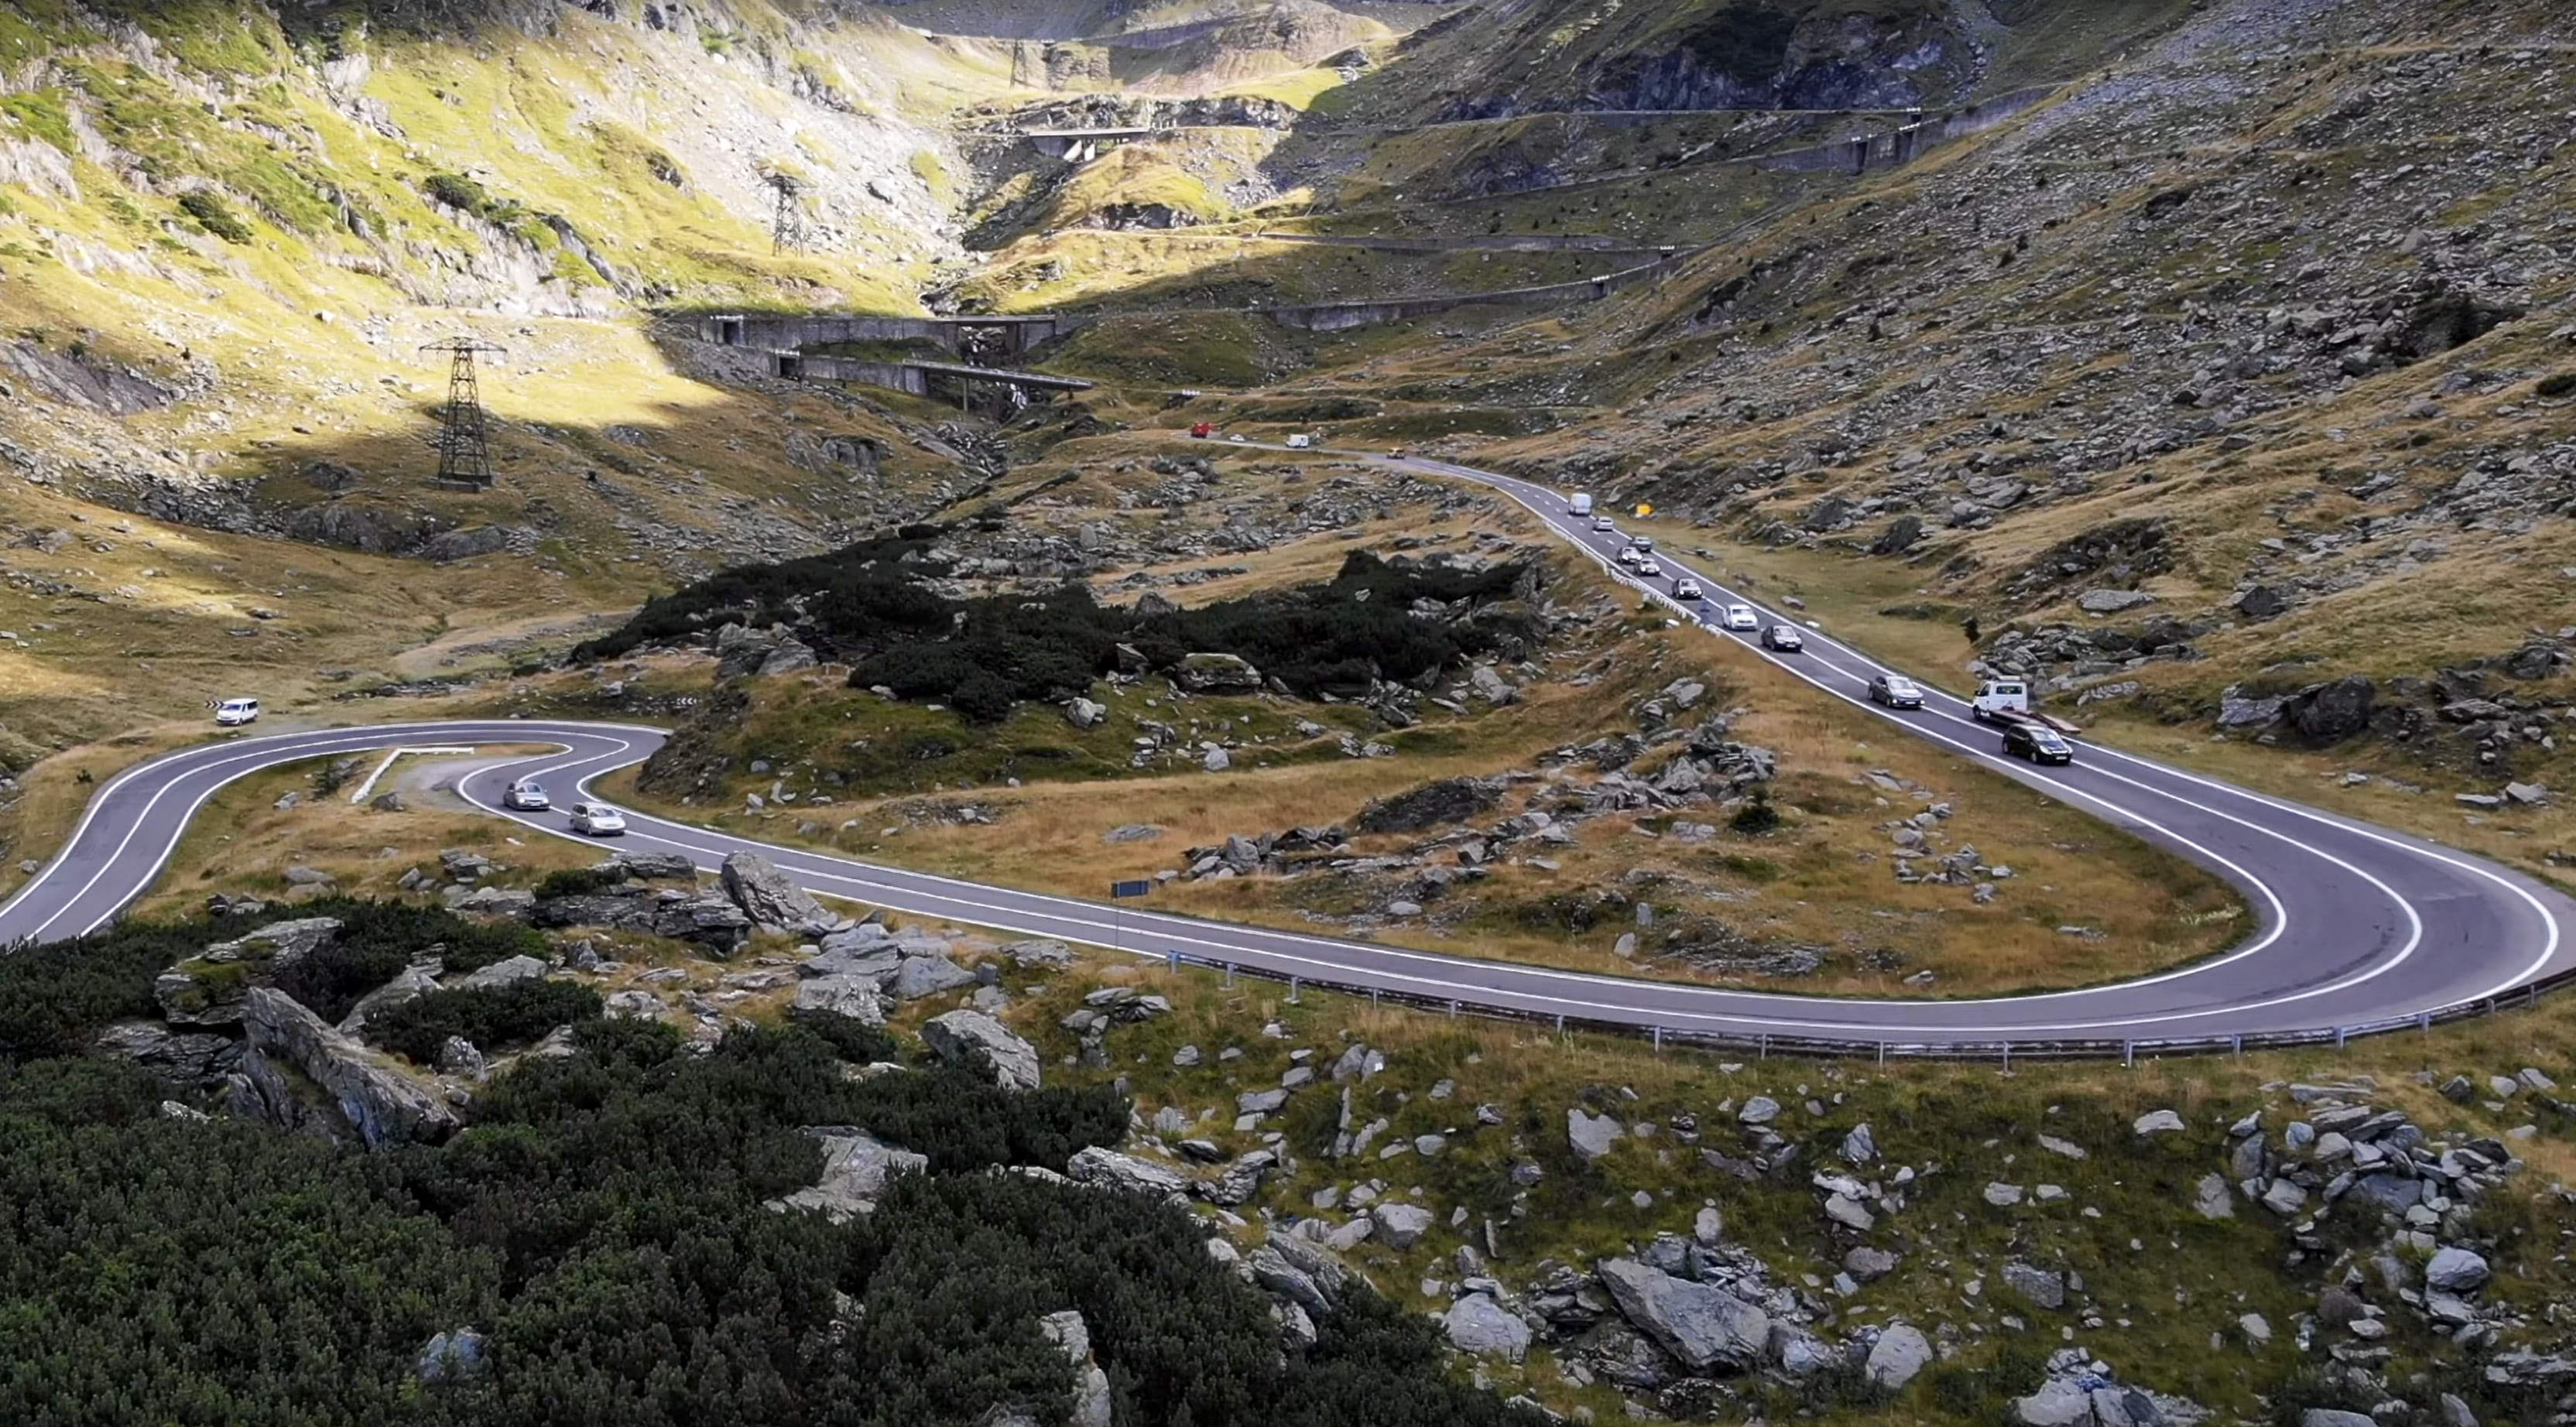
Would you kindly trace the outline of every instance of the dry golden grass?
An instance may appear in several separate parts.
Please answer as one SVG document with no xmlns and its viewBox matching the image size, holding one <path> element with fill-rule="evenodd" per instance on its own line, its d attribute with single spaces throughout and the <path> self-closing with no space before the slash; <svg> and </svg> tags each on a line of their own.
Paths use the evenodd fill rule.
<svg viewBox="0 0 2576 1427">
<path fill-rule="evenodd" d="M 1513 706 L 1467 718 L 1438 714 L 1400 740 L 1410 751 L 1394 759 L 1301 758 L 1272 744 L 1237 749 L 1235 769 L 977 788 L 970 798 L 997 811 L 993 824 L 919 825 L 884 800 L 743 812 L 741 792 L 767 790 L 766 777 L 666 812 L 713 820 L 746 835 L 819 842 L 847 852 L 955 874 L 1097 898 L 1110 882 L 1175 868 L 1182 848 L 1297 826 L 1348 822 L 1365 803 L 1434 779 L 1533 767 L 1545 753 L 1630 726 L 1629 711 L 1669 683 L 1695 677 L 1714 690 L 1699 714 L 1739 707 L 1733 737 L 1778 751 L 1786 829 L 1755 839 L 1728 832 L 1699 845 L 1663 835 L 1664 817 L 1608 816 L 1587 822 L 1576 847 L 1513 850 L 1557 862 L 1552 871 L 1522 859 L 1454 889 L 1424 920 L 1372 924 L 1370 934 L 1395 944 L 1615 973 L 1717 978 L 1681 963 L 1615 955 L 1621 925 L 1574 931 L 1557 899 L 1613 887 L 1658 901 L 1662 914 L 1699 913 L 1763 944 L 1817 946 L 1829 955 L 1824 974 L 1780 985 L 1848 995 L 1992 994 L 2091 983 L 2168 967 L 2219 950 L 2245 931 L 2236 899 L 2213 879 L 2032 791 L 1959 762 L 1769 670 L 1731 642 L 1619 612 L 1623 598 L 1590 564 L 1554 554 L 1553 603 L 1597 610 L 1589 629 L 1549 655 L 1547 672 Z M 1326 576 L 1349 549 L 1378 547 L 1395 529 L 1421 538 L 1426 549 L 1467 545 L 1479 534 L 1536 540 L 1525 515 L 1501 508 L 1434 521 L 1409 511 L 1354 540 L 1335 534 L 1223 560 L 1247 572 L 1183 592 L 1194 603 Z M 1319 876 L 1166 883 L 1155 903 L 1177 911 L 1332 933 L 1338 916 L 1378 910 L 1389 894 Z M 1897 883 L 1886 824 L 1940 801 L 1954 806 L 1941 851 L 1973 842 L 1985 863 L 2014 869 L 1992 906 L 1974 905 L 1965 887 Z M 885 706 L 857 694 L 786 724 L 764 724 L 762 755 L 799 756 L 776 744 L 783 729 L 828 729 L 833 740 L 868 739 Z M 1089 518 L 1149 477 L 1106 473 L 1095 461 L 1076 484 L 1047 491 L 1067 521 Z M 1143 715 L 1179 721 L 1193 712 L 1153 687 L 1105 692 L 1112 726 Z M 1233 494 L 1295 487 L 1267 457 L 1220 466 Z M 1155 841 L 1110 845 L 1103 834 L 1131 822 L 1162 827 Z M 1415 838 L 1360 837 L 1360 854 L 1399 853 Z M 1883 787 L 1871 774 L 1926 790 L 1919 798 Z M 1680 820 L 1724 822 L 1716 810 L 1683 810 Z M 1523 790 L 1479 824 L 1520 811 Z M 1905 987 L 1902 978 L 1930 968 L 1931 987 Z M 622 777 L 607 785 L 614 797 L 634 793 Z"/>
</svg>

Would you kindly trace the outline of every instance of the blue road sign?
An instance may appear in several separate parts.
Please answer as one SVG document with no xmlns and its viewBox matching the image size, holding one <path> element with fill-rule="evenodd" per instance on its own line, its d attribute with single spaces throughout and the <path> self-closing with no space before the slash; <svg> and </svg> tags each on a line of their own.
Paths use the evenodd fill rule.
<svg viewBox="0 0 2576 1427">
<path fill-rule="evenodd" d="M 1151 889 L 1151 883 L 1145 880 L 1113 881 L 1112 892 L 1113 898 L 1127 898 L 1147 896 Z"/>
</svg>

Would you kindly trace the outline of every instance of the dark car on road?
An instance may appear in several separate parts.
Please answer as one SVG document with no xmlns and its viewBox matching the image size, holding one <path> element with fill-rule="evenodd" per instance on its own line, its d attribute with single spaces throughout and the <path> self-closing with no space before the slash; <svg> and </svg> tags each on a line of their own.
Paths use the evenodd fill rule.
<svg viewBox="0 0 2576 1427">
<path fill-rule="evenodd" d="M 2002 752 L 2042 765 L 2067 765 L 2074 761 L 2073 747 L 2065 738 L 2042 725 L 2017 724 L 2007 728 L 2002 738 Z"/>
<path fill-rule="evenodd" d="M 1868 695 L 1872 701 L 1892 709 L 1921 709 L 1925 700 L 1920 687 L 1902 676 L 1890 674 L 1879 674 L 1872 679 L 1868 687 Z"/>
<path fill-rule="evenodd" d="M 1763 629 L 1759 642 L 1766 648 L 1781 652 L 1797 652 L 1803 650 L 1803 638 L 1797 629 L 1787 624 L 1775 624 Z"/>
</svg>

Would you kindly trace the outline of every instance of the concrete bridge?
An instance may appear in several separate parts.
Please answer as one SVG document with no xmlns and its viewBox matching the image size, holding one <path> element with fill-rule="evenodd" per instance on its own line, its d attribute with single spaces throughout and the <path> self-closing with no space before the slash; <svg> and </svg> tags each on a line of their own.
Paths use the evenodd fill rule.
<svg viewBox="0 0 2576 1427">
<path fill-rule="evenodd" d="M 1123 143 L 1150 136 L 1160 131 L 1148 126 L 1040 129 L 1020 130 L 1021 136 L 1048 157 L 1059 158 L 1076 163 L 1085 162 Z"/>
<path fill-rule="evenodd" d="M 1043 373 L 929 361 L 881 361 L 775 349 L 770 353 L 773 373 L 782 379 L 854 382 L 899 390 L 921 397 L 931 396 L 931 378 L 943 377 L 957 385 L 961 407 L 971 407 L 978 385 L 1003 391 L 1017 404 L 1032 392 L 1075 392 L 1093 389 L 1092 381 Z"/>
<path fill-rule="evenodd" d="M 935 342 L 953 355 L 963 355 L 969 345 L 983 346 L 976 334 L 986 334 L 1008 356 L 1016 358 L 1035 346 L 1065 334 L 1088 318 L 1072 318 L 1062 314 L 952 317 L 849 314 L 833 315 L 763 314 L 713 314 L 696 319 L 701 339 L 720 345 L 795 351 L 841 343 Z"/>
</svg>

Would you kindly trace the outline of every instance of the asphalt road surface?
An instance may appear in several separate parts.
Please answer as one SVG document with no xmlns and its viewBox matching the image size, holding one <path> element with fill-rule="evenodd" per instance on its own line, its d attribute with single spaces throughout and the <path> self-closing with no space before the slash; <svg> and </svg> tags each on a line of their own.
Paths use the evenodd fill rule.
<svg viewBox="0 0 2576 1427">
<path fill-rule="evenodd" d="M 2092 744 L 2080 744 L 2074 765 L 2043 769 L 2001 757 L 1997 732 L 1971 719 L 1963 702 L 1927 687 L 1924 709 L 1890 713 L 1864 701 L 1865 684 L 1882 666 L 1816 630 L 1804 628 L 1805 652 L 1776 655 L 1733 633 L 1783 672 L 2170 849 L 2226 877 L 2246 895 L 2258 924 L 2233 950 L 2183 969 L 2079 990 L 2009 998 L 1880 1000 L 1810 997 L 1584 974 L 1156 913 L 1139 900 L 1116 904 L 1003 888 L 744 839 L 631 811 L 617 848 L 682 853 L 710 870 L 735 850 L 761 851 L 818 896 L 1157 957 L 1173 954 L 1331 986 L 1535 1016 L 1693 1034 L 1928 1048 L 2074 1040 L 2152 1043 L 2389 1025 L 2457 1004 L 2505 995 L 2576 963 L 2562 929 L 2576 922 L 2576 903 L 2532 880 L 2455 851 Z M 663 741 L 660 730 L 570 721 L 489 719 L 239 736 L 162 755 L 115 777 L 94 796 L 66 849 L 0 910 L 0 942 L 71 937 L 101 926 L 154 881 L 196 809 L 230 781 L 287 761 L 421 745 L 558 745 L 560 752 L 486 764 L 459 783 L 469 801 L 538 832 L 572 838 L 563 812 L 589 780 L 647 758 Z M 1512 497 L 1630 583 L 1655 590 L 1682 619 L 1732 603 L 1753 604 L 1765 624 L 1795 622 L 1660 551 L 1665 578 L 1640 582 L 1613 562 L 1625 537 L 1572 514 L 1557 490 L 1439 461 L 1414 460 L 1414 468 L 1485 483 Z M 504 812 L 500 791 L 521 775 L 543 780 L 558 811 Z M 1672 601 L 1672 585 L 1684 576 L 1699 581 L 1707 601 Z"/>
</svg>

